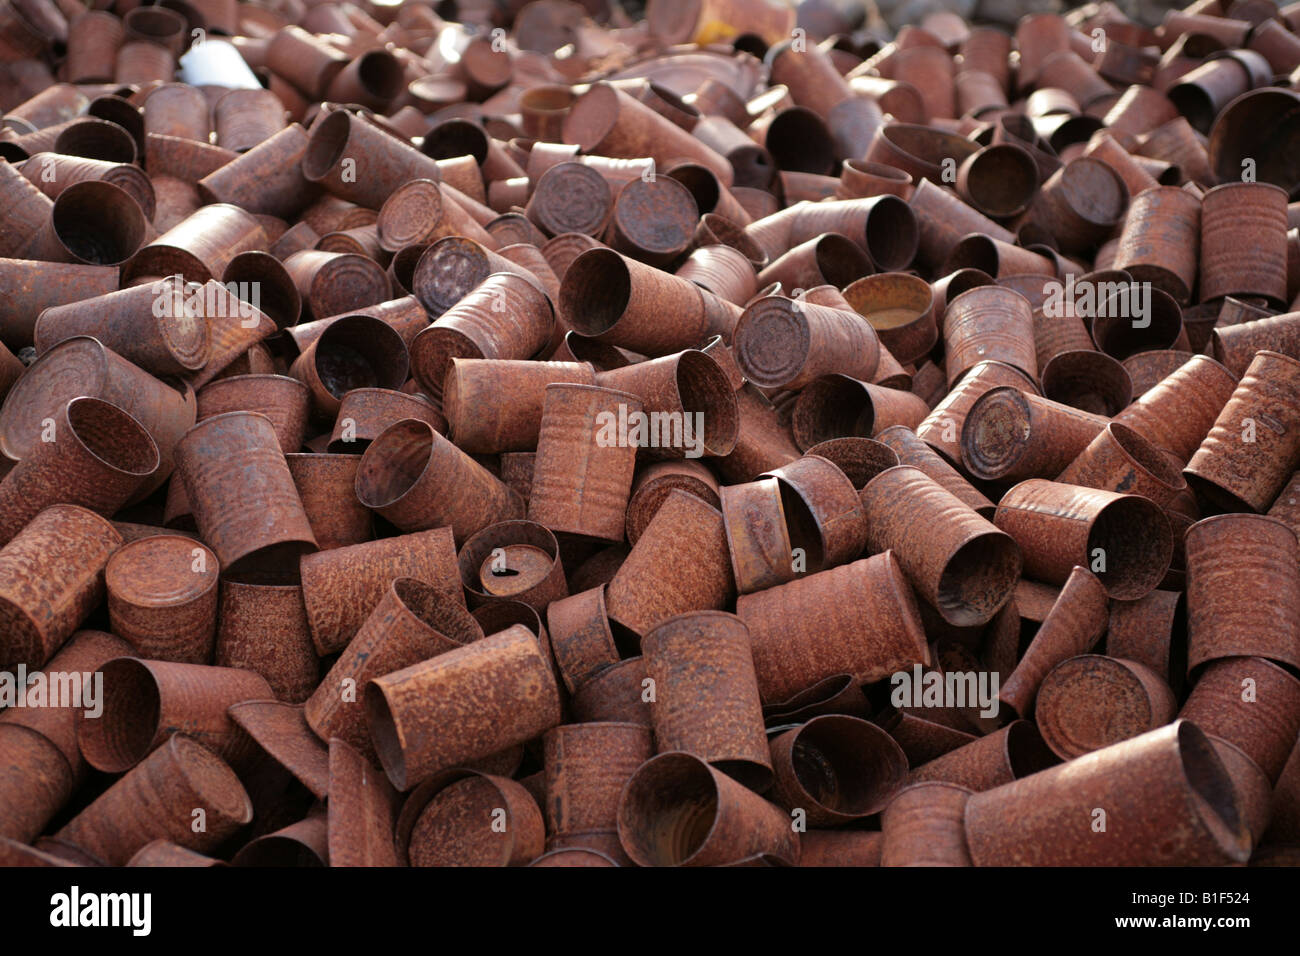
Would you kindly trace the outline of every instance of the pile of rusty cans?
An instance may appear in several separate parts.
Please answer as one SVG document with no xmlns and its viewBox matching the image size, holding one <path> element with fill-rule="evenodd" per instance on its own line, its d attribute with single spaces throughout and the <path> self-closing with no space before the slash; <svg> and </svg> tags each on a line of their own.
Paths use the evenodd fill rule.
<svg viewBox="0 0 1300 956">
<path fill-rule="evenodd" d="M 1300 201 L 1300 2 L 1205 0 L 1144 26 L 1109 2 L 1024 18 L 1009 31 L 937 12 L 888 36 L 850 17 L 861 5 L 779 0 L 460 0 L 456 3 L 0 0 L 0 864 L 50 866 L 780 866 L 1298 865 L 1300 845 Z"/>
</svg>

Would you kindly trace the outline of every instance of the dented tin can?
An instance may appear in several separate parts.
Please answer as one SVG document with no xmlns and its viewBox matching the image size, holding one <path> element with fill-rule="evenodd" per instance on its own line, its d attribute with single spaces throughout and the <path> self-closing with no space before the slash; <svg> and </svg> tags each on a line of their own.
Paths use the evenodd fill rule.
<svg viewBox="0 0 1300 956">
<path fill-rule="evenodd" d="M 641 637 L 641 649 L 647 676 L 655 689 L 651 712 L 656 747 L 660 752 L 681 750 L 695 755 L 759 793 L 772 783 L 773 766 L 766 736 L 748 629 L 738 617 L 717 610 L 686 613 L 661 621 Z"/>
<path fill-rule="evenodd" d="M 269 686 L 276 700 L 297 704 L 307 699 L 319 680 L 321 667 L 311 639 L 304 600 L 304 589 L 296 584 L 245 583 L 228 577 L 221 582 L 219 612 L 214 659 L 217 666 L 241 669 L 259 674 Z"/>
<path fill-rule="evenodd" d="M 947 303 L 942 333 L 945 347 L 948 382 L 950 389 L 981 362 L 998 361 L 1011 365 L 1032 380 L 1037 378 L 1038 370 L 1033 345 L 1033 317 L 1030 303 L 1015 291 L 997 286 L 984 286 L 969 290 Z"/>
<path fill-rule="evenodd" d="M 849 674 L 864 682 L 873 682 L 916 663 L 928 664 L 930 658 L 915 599 L 895 554 L 888 552 L 737 598 L 737 614 L 750 629 L 760 693 L 764 702 L 782 702 L 831 675 Z"/>
<path fill-rule="evenodd" d="M 1208 356 L 1197 355 L 1183 363 L 1116 416 L 1115 421 L 1132 429 L 1157 447 L 1170 451 L 1185 461 L 1191 458 L 1208 434 L 1237 387 L 1237 377 L 1227 368 Z"/>
<path fill-rule="evenodd" d="M 608 585 L 606 599 L 610 619 L 642 636 L 663 620 L 688 611 L 720 610 L 728 604 L 735 591 L 722 515 L 710 505 L 684 491 L 672 490 Z"/>
<path fill-rule="evenodd" d="M 270 696 L 270 688 L 260 675 L 241 669 L 145 660 L 124 656 L 101 665 L 105 694 L 101 716 L 82 720 L 78 727 L 78 744 L 87 762 L 96 769 L 118 773 L 131 769 L 168 741 L 175 728 L 184 728 L 184 733 L 234 766 L 246 767 L 252 752 L 251 741 L 226 713 L 231 704 Z"/>
<path fill-rule="evenodd" d="M 305 555 L 300 564 L 303 593 L 312 641 L 320 654 L 325 655 L 342 650 L 351 640 L 386 593 L 391 581 L 401 577 L 415 578 L 454 595 L 463 603 L 452 530 L 446 526 Z"/>
<path fill-rule="evenodd" d="M 529 739 L 560 723 L 561 713 L 558 686 L 535 635 L 518 625 L 465 646 L 371 681 L 365 688 L 365 706 L 371 737 L 384 768 L 395 788 L 404 792 L 439 771 L 481 759 Z M 420 728 L 440 727 L 438 734 L 421 733 Z"/>
<path fill-rule="evenodd" d="M 546 527 L 531 521 L 506 521 L 487 527 L 467 540 L 458 556 L 461 582 L 475 605 L 504 600 L 516 601 L 533 606 L 540 614 L 554 601 L 567 596 L 568 590 L 560 557 L 560 548 L 555 536 Z"/>
<path fill-rule="evenodd" d="M 592 385 L 552 384 L 546 386 L 528 509 L 529 519 L 555 531 L 616 541 L 623 540 L 625 515 L 639 443 L 635 435 L 629 437 L 626 423 L 620 436 L 618 422 L 639 421 L 644 417 L 642 400 L 632 393 Z"/>
<path fill-rule="evenodd" d="M 1271 785 L 1280 779 L 1300 726 L 1300 682 L 1288 671 L 1261 657 L 1243 656 L 1214 660 L 1204 667 L 1179 714 L 1181 718 L 1193 721 L 1208 734 L 1227 741 L 1239 748 L 1263 771 Z M 1253 691 L 1253 697 L 1245 692 L 1248 688 Z"/>
<path fill-rule="evenodd" d="M 424 422 L 406 418 L 386 428 L 367 448 L 358 467 L 355 486 L 359 501 L 408 533 L 449 525 L 460 542 L 492 523 L 523 517 L 524 505 L 516 493 Z"/>
<path fill-rule="evenodd" d="M 955 748 L 914 768 L 908 778 L 910 782 L 943 782 L 967 788 L 973 792 L 982 792 L 1045 769 L 1059 761 L 1048 749 L 1035 725 L 1026 720 L 1013 720 L 1004 727 L 964 745 Z"/>
<path fill-rule="evenodd" d="M 1183 472 L 1200 500 L 1220 510 L 1265 512 L 1289 479 L 1294 461 L 1300 456 L 1300 359 L 1261 349 L 1256 355 Z"/>
<path fill-rule="evenodd" d="M 967 838 L 975 865 L 1215 865 L 1245 861 L 1250 855 L 1250 840 L 1236 792 L 1210 742 L 1194 724 L 1182 720 L 970 798 L 965 815 Z M 1087 826 L 1099 807 L 1106 815 L 1106 831 Z"/>
<path fill-rule="evenodd" d="M 399 864 L 414 866 L 520 866 L 541 855 L 544 849 L 544 822 L 541 810 L 527 789 L 514 780 L 486 773 L 459 769 L 437 774 L 413 791 L 404 803 L 396 823 L 396 842 Z"/>
<path fill-rule="evenodd" d="M 1296 534 L 1281 521 L 1257 514 L 1220 514 L 1194 523 L 1185 536 L 1187 571 L 1187 666 L 1189 675 L 1206 662 L 1228 657 L 1251 656 L 1266 658 L 1294 667 L 1300 664 L 1300 610 L 1295 583 L 1300 574 Z M 1241 572 L 1246 566 L 1253 570 L 1248 575 Z"/>
<path fill-rule="evenodd" d="M 892 550 L 917 592 L 952 625 L 969 626 L 986 623 L 1010 597 L 1021 570 L 1021 561 L 1014 541 L 918 469 L 902 466 L 881 472 L 859 492 L 867 522 L 867 546 L 873 553 Z M 927 534 L 917 538 L 917 528 L 928 528 Z"/>
<path fill-rule="evenodd" d="M 270 419 L 250 412 L 230 412 L 204 420 L 190 429 L 176 446 L 178 468 L 203 539 L 209 543 L 226 573 L 257 568 L 276 569 L 291 560 L 295 569 L 297 558 L 318 548 Z"/>
<path fill-rule="evenodd" d="M 108 517 L 116 512 L 133 497 L 160 466 L 159 450 L 146 429 L 126 412 L 100 399 L 82 396 L 69 401 L 53 419 L 47 419 L 49 427 L 42 440 L 0 482 L 0 545 L 10 542 L 40 511 L 56 503 L 77 504 Z"/>
<path fill-rule="evenodd" d="M 787 813 L 691 754 L 670 751 L 658 754 L 640 766 L 625 787 L 618 806 L 617 826 L 622 847 L 634 863 L 643 866 L 707 866 L 733 862 L 764 852 L 792 864 L 797 862 L 799 853 L 798 835 L 793 832 Z M 681 829 L 664 827 L 669 820 L 678 821 Z"/>
<path fill-rule="evenodd" d="M 784 732 L 770 741 L 775 777 L 773 796 L 776 802 L 792 811 L 805 810 L 807 822 L 814 826 L 835 826 L 876 813 L 884 808 L 904 782 L 907 763 L 902 749 L 883 729 L 861 718 L 829 714 L 815 717 L 798 727 Z"/>
<path fill-rule="evenodd" d="M 204 665 L 212 659 L 217 618 L 217 588 L 220 569 L 215 553 L 198 541 L 178 535 L 154 535 L 126 544 L 109 559 L 105 572 L 109 619 L 114 633 L 128 641 L 136 654 L 147 659 Z"/>
<path fill-rule="evenodd" d="M 1137 736 L 1169 723 L 1175 716 L 1177 705 L 1173 692 L 1163 677 L 1139 663 L 1108 656 L 1088 654 L 1064 660 L 1044 677 L 1034 701 L 1034 717 L 1048 746 L 1062 759 L 1069 760 Z"/>
<path fill-rule="evenodd" d="M 1169 566 L 1174 548 L 1168 519 L 1156 504 L 1139 496 L 1092 489 L 1040 479 L 1029 479 L 1014 486 L 1001 498 L 993 523 L 1013 537 L 1023 553 L 1025 574 L 1031 578 L 1062 585 L 1076 566 L 1094 568 L 1108 595 L 1125 600 L 1138 599 L 1158 586 Z"/>
<path fill-rule="evenodd" d="M 332 668 L 305 702 L 304 715 L 310 728 L 324 741 L 340 737 L 371 762 L 378 759 L 367 730 L 361 691 L 367 681 L 413 665 L 479 640 L 484 635 L 478 624 L 456 600 L 435 587 L 412 578 L 396 578 Z"/>
<path fill-rule="evenodd" d="M 882 814 L 882 836 L 880 854 L 880 866 L 915 866 L 968 867 L 972 865 L 963 827 L 963 813 L 972 793 L 969 788 L 949 782 L 929 781 L 910 785 L 896 794 Z"/>
<path fill-rule="evenodd" d="M 123 866 L 140 848 L 161 837 L 196 852 L 211 852 L 253 818 L 251 800 L 231 767 L 201 744 L 177 732 L 116 782 L 56 833 L 56 837 L 112 865 Z M 193 829 L 194 810 L 204 810 L 205 828 Z"/>
<path fill-rule="evenodd" d="M 104 596 L 103 570 L 113 552 L 121 545 L 122 538 L 108 521 L 88 509 L 73 505 L 57 504 L 43 510 L 0 550 L 0 614 L 6 622 L 0 642 L 0 665 L 8 671 L 19 664 L 35 669 L 45 665 Z"/>
</svg>

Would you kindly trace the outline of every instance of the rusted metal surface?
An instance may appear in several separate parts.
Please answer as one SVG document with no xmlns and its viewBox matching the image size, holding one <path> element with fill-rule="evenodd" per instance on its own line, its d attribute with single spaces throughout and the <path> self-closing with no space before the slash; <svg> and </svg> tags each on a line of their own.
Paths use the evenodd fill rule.
<svg viewBox="0 0 1300 956">
<path fill-rule="evenodd" d="M 590 249 L 574 259 L 564 274 L 557 306 L 577 332 L 597 340 L 651 355 L 661 355 L 696 346 L 704 336 L 706 317 L 703 298 L 697 285 L 622 256 L 611 249 Z"/>
<path fill-rule="evenodd" d="M 559 545 L 554 535 L 542 525 L 529 521 L 507 521 L 487 527 L 469 539 L 461 549 L 458 559 L 462 584 L 475 604 L 479 604 L 502 600 L 518 601 L 532 606 L 540 612 L 554 601 L 567 596 L 568 591 L 560 558 Z"/>
<path fill-rule="evenodd" d="M 103 515 L 115 514 L 156 472 L 160 463 L 159 451 L 148 431 L 129 414 L 109 402 L 89 397 L 71 399 L 49 423 L 48 440 L 41 441 L 0 481 L 0 542 L 9 543 L 39 512 L 56 503 L 77 504 Z"/>
<path fill-rule="evenodd" d="M 595 385 L 595 372 L 589 364 L 578 362 L 533 362 L 521 360 L 453 357 L 447 367 L 442 390 L 442 409 L 447 418 L 449 432 L 459 447 L 472 453 L 490 453 L 534 450 L 537 446 L 547 385 L 554 384 Z"/>
<path fill-rule="evenodd" d="M 1291 475 L 1291 464 L 1300 454 L 1300 440 L 1297 436 L 1297 406 L 1296 383 L 1300 383 L 1300 360 L 1275 352 L 1258 351 L 1197 451 L 1189 459 L 1184 473 L 1200 501 L 1218 510 L 1266 511 Z"/>
<path fill-rule="evenodd" d="M 901 426 L 892 426 L 877 433 L 876 440 L 894 451 L 898 458 L 898 464 L 906 465 L 917 469 L 985 518 L 991 518 L 995 510 L 994 504 L 955 469 L 935 450 L 919 438 L 914 430 Z M 815 446 L 809 453 L 817 451 Z"/>
<path fill-rule="evenodd" d="M 999 693 L 999 702 L 1019 716 L 1031 715 L 1035 695 L 1045 676 L 1061 661 L 1089 652 L 1105 631 L 1108 620 L 1107 595 L 1098 577 L 1082 567 L 1075 567 L 1069 575 L 1030 643 L 1009 674 L 1004 675 Z"/>
<path fill-rule="evenodd" d="M 1022 569 L 1015 541 L 918 469 L 902 466 L 881 472 L 859 492 L 867 522 L 867 545 L 873 553 L 892 550 L 916 591 L 952 625 L 967 626 L 986 623 L 1009 597 Z"/>
<path fill-rule="evenodd" d="M 884 441 L 856 437 L 831 439 L 816 443 L 807 449 L 807 455 L 826 459 L 839 468 L 850 481 L 854 488 L 859 490 L 881 471 L 900 464 L 898 453 Z"/>
<path fill-rule="evenodd" d="M 219 564 L 212 551 L 197 541 L 178 535 L 155 535 L 126 544 L 112 555 L 104 571 L 110 622 L 114 633 L 127 641 L 138 655 L 148 659 L 195 664 L 209 663 L 213 653 L 217 612 Z"/>
<path fill-rule="evenodd" d="M 343 396 L 356 387 L 398 389 L 407 379 L 410 360 L 406 346 L 397 331 L 380 319 L 363 315 L 347 315 L 329 325 L 318 339 L 305 348 L 290 368 L 290 375 L 306 385 L 311 394 L 314 413 L 322 419 L 331 420 L 337 417 Z"/>
<path fill-rule="evenodd" d="M 807 571 L 816 571 L 828 566 L 845 563 L 859 556 L 867 540 L 866 518 L 852 483 L 832 461 L 809 454 L 761 476 L 778 479 L 783 504 L 789 512 L 791 542 L 803 551 Z"/>
<path fill-rule="evenodd" d="M 97 769 L 120 773 L 136 765 L 178 729 L 237 767 L 247 762 L 251 749 L 251 742 L 225 712 L 232 703 L 269 697 L 270 688 L 260 676 L 250 671 L 232 668 L 143 660 L 128 657 L 111 660 L 101 666 L 105 690 L 103 713 L 97 718 L 83 720 L 78 726 L 78 743 L 86 762 Z"/>
<path fill-rule="evenodd" d="M 244 844 L 231 861 L 233 866 L 274 867 L 325 867 L 329 865 L 327 827 L 325 815 L 319 812 L 310 814 L 298 822 L 270 833 L 259 836 Z"/>
<path fill-rule="evenodd" d="M 373 388 L 355 388 L 348 391 L 342 398 L 328 447 L 329 452 L 335 454 L 361 454 L 378 435 L 391 425 L 403 419 L 410 418 L 426 421 L 437 431 L 445 434 L 448 427 L 446 419 L 432 403 L 417 395 L 408 395 L 391 389 Z"/>
<path fill-rule="evenodd" d="M 394 580 L 354 637 L 307 700 L 304 712 L 308 724 L 325 743 L 339 737 L 372 762 L 377 760 L 366 726 L 360 691 L 370 679 L 392 673 L 476 641 L 483 636 L 482 629 L 455 598 L 433 586 L 411 578 L 400 577 Z"/>
<path fill-rule="evenodd" d="M 804 809 L 810 826 L 834 826 L 880 812 L 905 780 L 906 758 L 898 744 L 883 730 L 865 720 L 851 716 L 823 715 L 773 738 L 771 747 L 775 776 L 773 795 L 775 801 L 791 810 Z"/>
<path fill-rule="evenodd" d="M 706 611 L 680 615 L 663 620 L 642 636 L 641 648 L 647 676 L 653 683 L 655 695 L 650 709 L 657 749 L 661 752 L 681 750 L 702 758 L 719 770 L 761 793 L 772 782 L 772 762 L 763 728 L 763 718 L 748 629 L 740 619 L 727 613 Z"/>
<path fill-rule="evenodd" d="M 555 679 L 536 638 L 523 626 L 515 626 L 463 647 L 371 681 L 366 687 L 365 704 L 372 740 L 387 774 L 397 790 L 405 791 L 441 770 L 491 756 L 508 747 L 523 742 L 560 723 L 560 699 Z"/>
<path fill-rule="evenodd" d="M 858 380 L 844 374 L 829 374 L 815 379 L 800 390 L 791 412 L 791 430 L 797 444 L 805 449 L 820 442 L 840 437 L 873 437 L 886 428 L 896 426 L 915 428 L 926 418 L 930 410 L 920 397 L 896 387 L 885 387 Z"/>
<path fill-rule="evenodd" d="M 385 429 L 367 448 L 358 467 L 355 485 L 358 500 L 407 533 L 450 525 L 459 543 L 492 523 L 524 517 L 524 505 L 516 493 L 423 421 L 404 419 Z"/>
<path fill-rule="evenodd" d="M 146 844 L 130 858 L 126 865 L 133 867 L 202 867 L 225 866 L 224 861 L 187 849 L 167 840 L 159 839 Z"/>
<path fill-rule="evenodd" d="M 720 502 L 733 574 L 739 594 L 747 594 L 793 580 L 796 576 L 791 537 L 791 523 L 787 521 L 783 503 L 783 486 L 776 477 L 768 477 L 758 481 L 722 488 Z M 801 531 L 803 523 L 798 523 L 794 529 Z"/>
<path fill-rule="evenodd" d="M 4 811 L 4 821 L 0 826 L 0 836 L 24 843 L 29 842 L 39 835 L 72 795 L 76 784 L 73 768 L 58 746 L 39 731 L 14 723 L 0 724 L 0 806 Z"/>
<path fill-rule="evenodd" d="M 1286 303 L 1286 195 L 1284 190 L 1268 182 L 1241 182 L 1217 186 L 1206 193 L 1202 203 L 1200 293 L 1203 300 L 1226 295 L 1260 295 L 1279 304 Z"/>
<path fill-rule="evenodd" d="M 665 751 L 641 765 L 629 781 L 618 806 L 618 832 L 623 848 L 635 863 L 644 866 L 704 866 L 738 861 L 759 853 L 767 853 L 793 864 L 798 862 L 799 843 L 785 812 L 691 754 Z"/>
<path fill-rule="evenodd" d="M 1208 734 L 1226 741 L 1242 751 L 1265 775 L 1271 786 L 1279 781 L 1300 727 L 1300 684 L 1291 673 L 1260 657 L 1233 657 L 1212 662 L 1203 669 L 1178 716 L 1194 722 Z"/>
<path fill-rule="evenodd" d="M 1249 514 L 1222 514 L 1195 523 L 1186 534 L 1187 571 L 1188 674 L 1206 662 L 1228 657 L 1259 656 L 1294 667 L 1300 664 L 1300 606 L 1296 605 L 1297 543 L 1294 532 L 1277 519 Z M 1252 573 L 1242 573 L 1244 561 L 1248 560 Z"/>
<path fill-rule="evenodd" d="M 22 692 L 24 698 L 36 701 L 40 706 L 11 706 L 0 714 L 0 726 L 13 725 L 27 728 L 42 736 L 63 754 L 74 780 L 81 780 L 87 768 L 76 741 L 80 701 L 53 701 L 44 699 L 45 693 L 38 681 L 35 686 Z M 94 673 L 105 661 L 131 653 L 131 648 L 126 642 L 111 634 L 99 631 L 83 630 L 73 635 L 66 645 L 49 661 L 44 676 L 47 682 L 51 674 L 72 673 Z M 24 738 L 11 738 L 11 742 L 23 742 Z"/>
<path fill-rule="evenodd" d="M 327 795 L 330 783 L 329 757 L 327 748 L 305 723 L 302 706 L 273 700 L 243 701 L 228 708 L 231 719 L 247 732 L 262 750 L 288 771 L 317 798 L 324 799 Z"/>
<path fill-rule="evenodd" d="M 1183 720 L 1086 755 L 1068 763 L 971 797 L 965 810 L 966 834 L 975 865 L 1220 865 L 1247 860 L 1251 845 L 1239 800 L 1209 740 L 1194 724 Z M 1086 825 L 1095 807 L 1107 812 L 1107 829 L 1102 833 Z"/>
<path fill-rule="evenodd" d="M 1057 477 L 1059 482 L 1143 496 L 1162 506 L 1169 504 L 1172 498 L 1188 486 L 1166 453 L 1152 445 L 1136 432 L 1126 426 L 1112 422 L 1101 431 Z"/>
<path fill-rule="evenodd" d="M 529 519 L 554 531 L 617 541 L 623 538 L 625 516 L 638 447 L 624 436 L 622 442 L 610 423 L 642 414 L 643 402 L 636 394 L 600 386 L 558 383 L 546 385 L 528 508 Z"/>
<path fill-rule="evenodd" d="M 545 799 L 542 805 L 547 823 L 548 847 L 591 847 L 595 839 L 612 840 L 609 851 L 616 859 L 623 857 L 617 834 L 619 800 L 624 787 L 639 767 L 653 755 L 650 731 L 644 726 L 629 723 L 597 722 L 560 726 L 545 733 L 543 754 Z"/>
<path fill-rule="evenodd" d="M 1165 515 L 1150 499 L 1038 479 L 1025 480 L 1008 491 L 999 502 L 993 523 L 1012 536 L 1021 549 L 1026 577 L 1062 585 L 1075 567 L 1093 568 L 1109 596 L 1134 601 L 1158 586 L 1169 566 L 1173 553 L 1172 531 Z"/>
<path fill-rule="evenodd" d="M 638 655 L 607 666 L 593 675 L 575 691 L 572 703 L 574 715 L 580 722 L 632 722 L 647 727 L 651 726 L 650 702 L 647 698 L 646 673 L 643 659 Z"/>
<path fill-rule="evenodd" d="M 449 528 L 434 529 L 387 538 L 305 556 L 300 565 L 303 595 L 313 644 L 322 655 L 340 651 L 348 644 L 397 578 L 411 577 L 455 595 L 457 600 L 463 602 L 452 534 Z"/>
<path fill-rule="evenodd" d="M 331 739 L 329 756 L 329 790 L 327 802 L 327 846 L 329 865 L 334 867 L 351 866 L 397 866 L 397 857 L 392 837 L 398 810 L 398 797 L 385 777 L 356 750 L 342 740 Z"/>
<path fill-rule="evenodd" d="M 246 669 L 261 675 L 270 686 L 276 699 L 299 704 L 308 697 L 320 676 L 320 664 L 311 640 L 302 588 L 296 584 L 244 582 L 227 578 L 220 583 L 219 622 L 216 637 L 215 662 L 221 666 Z"/>
<path fill-rule="evenodd" d="M 1068 760 L 1140 735 L 1170 722 L 1176 713 L 1176 699 L 1165 679 L 1142 664 L 1116 657 L 1096 655 L 1081 655 L 1062 662 L 1044 677 L 1035 698 L 1034 717 L 1048 746 L 1063 759 Z"/>
<path fill-rule="evenodd" d="M 630 392 L 640 399 L 643 411 L 654 421 L 656 416 L 670 424 L 666 434 L 661 426 L 657 442 L 652 434 L 638 444 L 638 455 L 643 458 L 673 458 L 728 455 L 735 449 L 739 427 L 735 390 L 722 366 L 710 353 L 691 349 L 660 358 L 648 360 L 621 368 L 598 372 L 595 382 L 602 387 Z M 671 424 L 680 419 L 680 429 Z M 687 434 L 688 421 L 693 426 Z"/>
<path fill-rule="evenodd" d="M 157 445 L 162 463 L 144 487 L 152 492 L 173 472 L 176 440 L 195 422 L 196 407 L 192 389 L 167 386 L 90 337 L 77 336 L 54 347 L 38 359 L 11 389 L 0 412 L 0 448 L 9 458 L 20 459 L 29 454 L 45 432 L 44 419 L 56 418 L 59 410 L 72 398 L 86 394 L 107 401 L 131 415 L 147 429 Z"/>
<path fill-rule="evenodd" d="M 1112 601 L 1106 639 L 1107 654 L 1142 664 L 1169 682 L 1176 690 L 1182 686 L 1182 676 L 1174 666 L 1172 656 L 1181 597 L 1179 593 L 1157 589 L 1135 601 Z"/>
<path fill-rule="evenodd" d="M 948 782 L 980 793 L 1044 769 L 1058 761 L 1048 749 L 1034 724 L 1023 720 L 1013 720 L 1007 726 L 947 752 L 914 768 L 907 779 L 912 782 Z"/>
<path fill-rule="evenodd" d="M 1154 383 L 1146 382 L 1134 384 L 1129 366 L 1104 353 L 1088 348 L 1065 350 L 1054 355 L 1043 365 L 1040 378 L 1044 397 L 1054 402 L 1075 408 L 1087 413 L 1109 417 L 1118 413 L 1129 405 L 1141 384 L 1142 390 Z M 1167 354 L 1146 352 L 1141 354 Z"/>
<path fill-rule="evenodd" d="M 403 805 L 396 825 L 398 861 L 409 866 L 517 866 L 526 864 L 544 852 L 544 822 L 540 808 L 526 789 L 514 780 L 473 771 L 453 770 L 435 775 L 411 793 Z M 498 826 L 494 818 L 503 818 Z"/>
<path fill-rule="evenodd" d="M 231 412 L 209 418 L 192 427 L 176 445 L 178 469 L 202 536 L 227 572 L 262 567 L 272 569 L 318 548 L 270 419 L 257 413 Z"/>
<path fill-rule="evenodd" d="M 227 764 L 201 744 L 176 733 L 148 757 L 125 774 L 58 832 L 55 836 L 117 867 L 125 864 L 139 849 L 156 839 L 167 839 L 183 847 L 200 853 L 213 850 L 252 819 L 252 804 L 239 780 Z M 205 810 L 206 828 L 200 831 L 191 827 L 194 808 Z"/>
<path fill-rule="evenodd" d="M 413 278 L 417 297 L 430 309 L 440 305 L 441 317 L 412 341 L 412 372 L 428 393 L 439 396 L 452 358 L 525 359 L 537 354 L 552 337 L 556 315 L 543 289 L 520 274 L 522 267 L 512 267 L 514 271 L 481 271 L 480 275 L 463 276 L 471 268 L 455 262 L 431 266 L 449 285 L 444 303 L 423 294 L 422 265 L 441 252 L 440 241 L 424 254 Z"/>
<path fill-rule="evenodd" d="M 1300 666 L 1300 456 L 1291 367 L 1300 359 L 1300 204 L 1291 208 L 1300 14 L 1255 0 L 1171 12 L 1156 29 L 1103 7 L 1025 16 L 1014 28 L 976 27 L 943 10 L 887 33 L 831 3 L 712 0 L 609 11 L 600 2 L 259 8 L 223 0 L 85 13 L 44 0 L 0 2 L 0 467 L 0 668 L 108 674 L 104 717 L 27 703 L 0 713 L 0 861 L 80 865 L 796 865 L 1285 862 L 1300 833 L 1300 772 L 1286 770 L 1300 712 L 1292 672 Z M 898 673 L 924 681 L 996 674 L 1000 705 L 893 699 Z M 201 756 L 176 770 L 171 731 L 207 735 L 244 780 Z M 151 667 L 206 679 L 144 688 Z M 218 76 L 197 72 L 219 49 L 233 57 Z M 187 829 L 196 804 L 210 812 L 206 835 Z M 192 26 L 232 40 L 192 45 Z"/>
<path fill-rule="evenodd" d="M 323 550 L 364 542 L 371 538 L 371 515 L 368 509 L 357 500 L 353 491 L 356 472 L 362 457 L 358 454 L 298 454 L 286 454 L 286 460 L 318 547 Z"/>
<path fill-rule="evenodd" d="M 1171 371 L 1166 377 L 1135 400 L 1133 404 L 1116 416 L 1115 420 L 1139 433 L 1155 446 L 1169 450 L 1186 461 L 1191 458 L 1210 431 L 1223 408 L 1237 387 L 1237 376 L 1209 356 L 1195 356 Z"/>
<path fill-rule="evenodd" d="M 110 556 L 121 543 L 121 537 L 108 521 L 80 506 L 59 504 L 45 509 L 0 551 L 0 633 L 0 662 L 7 671 L 20 663 L 34 669 L 44 666 L 104 596 L 103 571 Z"/>
<path fill-rule="evenodd" d="M 947 303 L 942 333 L 945 346 L 948 381 L 951 388 L 981 361 L 1000 361 L 1009 364 L 1032 379 L 1036 378 L 1038 370 L 1032 347 L 1033 339 L 1032 309 L 1024 297 L 1011 290 L 992 286 L 986 286 L 969 290 Z"/>
<path fill-rule="evenodd" d="M 928 664 L 929 656 L 914 596 L 892 551 L 737 598 L 737 614 L 750 629 L 760 694 L 765 703 L 780 702 L 832 675 L 849 674 L 868 683 L 916 663 Z"/>
<path fill-rule="evenodd" d="M 706 503 L 684 492 L 672 491 L 608 585 L 606 599 L 610 619 L 643 636 L 662 620 L 687 611 L 718 610 L 728 605 L 736 589 L 731 570 L 722 514 Z"/>
<path fill-rule="evenodd" d="M 880 866 L 924 866 L 967 867 L 972 865 L 963 825 L 963 815 L 972 790 L 954 783 L 932 781 L 913 784 L 900 791 L 883 811 L 881 823 L 882 829 Z"/>
</svg>

